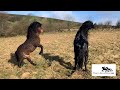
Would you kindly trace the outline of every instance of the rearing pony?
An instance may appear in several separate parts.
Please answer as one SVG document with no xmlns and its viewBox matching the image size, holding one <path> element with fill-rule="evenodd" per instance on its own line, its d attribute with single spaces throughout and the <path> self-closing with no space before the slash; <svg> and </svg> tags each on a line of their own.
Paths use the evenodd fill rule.
<svg viewBox="0 0 120 90">
<path fill-rule="evenodd" d="M 84 62 L 85 70 L 86 71 L 87 71 L 87 67 L 88 55 L 88 31 L 93 28 L 94 28 L 93 22 L 91 21 L 85 21 L 80 28 L 77 33 L 74 40 L 74 52 L 75 58 L 74 56 L 75 62 L 75 64 L 74 69 L 75 71 L 77 66 L 82 69 L 83 64 Z"/>
<path fill-rule="evenodd" d="M 39 48 L 40 46 L 41 50 L 39 54 L 42 54 L 43 52 L 43 47 L 40 43 L 40 36 L 39 38 L 40 33 L 44 32 L 43 31 L 42 26 L 42 24 L 38 22 L 33 22 L 33 24 L 32 22 L 28 28 L 27 34 L 27 38 L 25 42 L 18 47 L 15 53 L 16 58 L 18 63 L 18 67 L 21 67 L 23 60 L 26 59 L 33 65 L 35 66 L 36 64 L 32 61 L 30 57 L 30 53 L 34 51 L 38 46 Z"/>
</svg>

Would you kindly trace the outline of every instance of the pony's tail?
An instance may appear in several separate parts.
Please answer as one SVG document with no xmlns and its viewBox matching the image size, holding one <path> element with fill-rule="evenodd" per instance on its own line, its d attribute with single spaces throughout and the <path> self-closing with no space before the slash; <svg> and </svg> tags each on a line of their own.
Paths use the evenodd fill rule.
<svg viewBox="0 0 120 90">
<path fill-rule="evenodd" d="M 84 50 L 80 49 L 78 62 L 79 68 L 81 68 L 82 70 L 83 64 L 83 59 L 84 61 L 83 56 L 83 51 Z"/>
<path fill-rule="evenodd" d="M 83 58 L 80 58 L 78 62 L 79 68 L 81 68 L 82 70 L 83 64 Z"/>
<path fill-rule="evenodd" d="M 19 62 L 19 58 L 17 54 L 17 52 L 15 52 L 15 56 L 18 63 Z"/>
</svg>

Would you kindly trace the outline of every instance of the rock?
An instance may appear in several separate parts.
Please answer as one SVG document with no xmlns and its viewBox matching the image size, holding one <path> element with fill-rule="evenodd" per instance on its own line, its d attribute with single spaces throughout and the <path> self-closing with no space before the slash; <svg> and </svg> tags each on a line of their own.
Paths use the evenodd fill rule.
<svg viewBox="0 0 120 90">
<path fill-rule="evenodd" d="M 26 72 L 21 75 L 21 79 L 28 79 L 30 77 L 30 73 L 28 72 Z"/>
</svg>

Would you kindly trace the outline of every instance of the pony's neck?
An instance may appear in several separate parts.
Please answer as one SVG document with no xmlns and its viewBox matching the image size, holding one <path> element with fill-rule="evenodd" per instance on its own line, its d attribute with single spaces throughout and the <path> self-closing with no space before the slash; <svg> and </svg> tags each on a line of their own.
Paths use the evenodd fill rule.
<svg viewBox="0 0 120 90">
<path fill-rule="evenodd" d="M 80 31 L 82 32 L 80 32 L 83 37 L 88 38 L 88 30 L 86 29 L 81 29 Z"/>
<path fill-rule="evenodd" d="M 34 38 L 38 38 L 39 36 L 39 34 L 37 33 L 30 33 L 27 35 L 27 39 Z"/>
</svg>

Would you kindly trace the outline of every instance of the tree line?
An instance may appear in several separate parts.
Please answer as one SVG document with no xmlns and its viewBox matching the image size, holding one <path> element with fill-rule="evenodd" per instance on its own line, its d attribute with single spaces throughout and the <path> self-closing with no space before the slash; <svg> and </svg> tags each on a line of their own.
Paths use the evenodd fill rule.
<svg viewBox="0 0 120 90">
<path fill-rule="evenodd" d="M 49 18 L 42 17 L 38 17 L 29 15 L 25 16 L 26 15 L 14 15 L 10 14 L 0 13 L 0 36 L 12 36 L 21 35 L 25 35 L 27 31 L 28 26 L 32 23 L 32 22 L 37 21 L 41 23 L 42 23 L 44 31 L 45 32 L 58 32 L 67 31 L 71 31 L 73 29 L 78 29 L 81 24 L 82 23 L 77 22 L 69 21 L 62 20 Z M 69 19 L 71 18 L 66 18 L 66 20 Z"/>
<path fill-rule="evenodd" d="M 112 28 L 116 29 L 120 28 L 120 20 L 118 20 L 115 25 L 112 25 L 112 21 L 107 21 L 103 23 L 100 23 L 96 24 L 95 22 L 95 28 Z"/>
<path fill-rule="evenodd" d="M 27 29 L 31 22 L 32 23 L 33 21 L 37 21 L 43 24 L 44 33 L 45 32 L 60 32 L 69 31 L 67 32 L 72 31 L 80 29 L 79 28 L 82 24 L 83 23 L 75 22 L 73 17 L 68 15 L 68 16 L 65 17 L 64 20 L 55 19 L 42 17 L 38 17 L 29 15 L 25 16 L 26 15 L 15 15 L 3 13 L 0 13 L 0 36 L 11 36 L 22 35 L 26 35 Z M 99 28 L 113 28 L 115 29 L 120 28 L 120 20 L 118 20 L 115 26 L 113 26 L 111 21 L 107 21 L 104 23 L 100 23 L 96 24 L 95 22 L 95 26 L 96 30 Z"/>
</svg>

